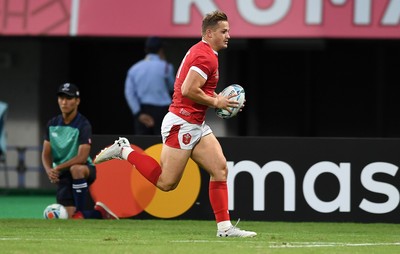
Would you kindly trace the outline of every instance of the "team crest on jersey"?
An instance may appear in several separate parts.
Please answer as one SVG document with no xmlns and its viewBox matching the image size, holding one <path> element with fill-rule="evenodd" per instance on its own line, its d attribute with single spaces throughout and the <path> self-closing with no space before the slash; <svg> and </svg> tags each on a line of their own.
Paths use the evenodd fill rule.
<svg viewBox="0 0 400 254">
<path fill-rule="evenodd" d="M 186 145 L 188 145 L 190 143 L 192 135 L 191 137 L 191 134 L 187 133 L 185 134 L 184 134 L 182 138 L 182 142 Z"/>
</svg>

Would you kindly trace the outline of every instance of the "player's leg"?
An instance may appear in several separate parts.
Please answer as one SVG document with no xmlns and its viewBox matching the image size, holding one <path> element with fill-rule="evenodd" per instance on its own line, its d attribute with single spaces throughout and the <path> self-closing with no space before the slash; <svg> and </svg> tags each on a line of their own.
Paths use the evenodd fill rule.
<svg viewBox="0 0 400 254">
<path fill-rule="evenodd" d="M 162 135 L 164 144 L 161 156 L 161 165 L 151 157 L 144 153 L 138 152 L 131 148 L 129 141 L 125 138 L 120 138 L 114 142 L 114 144 L 102 150 L 96 157 L 94 161 L 97 164 L 115 158 L 124 159 L 131 163 L 148 180 L 160 189 L 164 191 L 168 191 L 174 189 L 177 185 L 182 177 L 183 171 L 190 156 L 191 150 L 201 137 L 201 125 L 190 124 L 181 118 L 169 112 L 164 119 L 162 127 Z"/>
<path fill-rule="evenodd" d="M 95 163 L 97 164 L 107 160 L 115 158 L 127 160 L 130 163 L 136 167 L 136 168 L 144 177 L 161 190 L 166 191 L 174 190 L 182 177 L 183 171 L 190 156 L 191 151 L 174 148 L 164 145 L 161 154 L 161 165 L 152 157 L 139 151 L 135 151 L 130 145 L 129 141 L 125 138 L 120 138 L 111 146 L 106 148 L 96 156 Z"/>
<path fill-rule="evenodd" d="M 163 147 L 160 160 L 162 172 L 158 180 L 157 185 L 161 190 L 168 191 L 175 189 L 178 185 L 182 177 L 184 170 L 191 155 L 193 149 L 200 140 L 202 135 L 202 126 L 198 124 L 192 124 L 172 113 L 168 113 L 164 118 L 161 130 L 163 142 Z"/>
<path fill-rule="evenodd" d="M 63 205 L 66 209 L 68 214 L 68 218 L 72 218 L 72 217 L 76 210 L 74 200 L 71 185 L 72 187 L 72 179 L 70 174 L 68 173 L 63 173 L 65 174 L 61 174 L 59 178 L 59 182 L 57 184 L 56 197 L 57 203 Z"/>
<path fill-rule="evenodd" d="M 121 154 L 121 158 L 126 160 L 136 167 L 136 168 L 145 178 L 162 191 L 169 191 L 175 189 L 179 182 L 183 174 L 184 169 L 192 151 L 188 150 L 183 150 L 163 145 L 160 164 L 153 158 L 146 154 L 136 151 L 129 146 L 123 147 Z"/>
<path fill-rule="evenodd" d="M 118 219 L 118 217 L 104 204 L 100 202 L 97 202 L 93 210 L 85 210 L 85 208 L 89 186 L 95 181 L 96 177 L 96 170 L 95 166 L 91 165 L 82 165 L 78 164 L 71 167 L 70 170 L 72 177 L 73 181 L 72 187 L 76 209 L 75 213 L 72 218 L 79 219 Z"/>
<path fill-rule="evenodd" d="M 169 191 L 175 189 L 179 183 L 189 158 L 191 154 L 191 150 L 200 139 L 201 137 L 201 125 L 191 124 L 179 117 L 169 112 L 164 118 L 161 130 L 163 146 L 159 165 L 152 157 L 145 155 L 140 155 L 134 152 L 132 148 L 123 148 L 122 155 L 123 158 L 127 157 L 128 161 L 135 165 L 139 172 L 162 191 Z"/>
<path fill-rule="evenodd" d="M 202 137 L 199 143 L 194 148 L 192 152 L 192 159 L 203 168 L 210 174 L 210 181 L 227 181 L 227 171 L 226 160 L 219 142 L 215 136 L 212 132 L 211 132 L 206 135 Z"/>
<path fill-rule="evenodd" d="M 226 160 L 223 154 L 222 148 L 213 133 L 209 133 L 208 135 L 204 136 L 193 150 L 191 158 L 201 167 L 207 171 L 210 175 L 209 192 L 210 203 L 213 209 L 218 226 L 218 228 L 227 229 L 231 226 L 228 205 L 228 196 L 226 180 L 227 178 L 227 173 Z"/>
<path fill-rule="evenodd" d="M 185 168 L 189 158 L 191 154 L 191 150 L 184 150 L 176 148 L 169 147 L 168 145 L 164 144 L 162 149 L 160 161 L 161 161 L 162 172 L 159 177 L 157 183 L 158 188 L 164 191 L 170 191 L 175 189 L 178 185 L 182 177 Z"/>
<path fill-rule="evenodd" d="M 135 165 L 136 169 L 148 180 L 155 185 L 156 185 L 159 177 L 161 173 L 161 167 L 157 161 L 153 158 L 146 154 L 135 150 L 130 146 L 130 142 L 125 137 L 121 137 L 113 143 L 114 144 L 101 150 L 99 154 L 94 158 L 94 163 L 97 164 L 113 159 L 121 159 L 126 160 L 133 165 Z"/>
<path fill-rule="evenodd" d="M 89 175 L 89 169 L 87 165 L 86 165 L 77 164 L 70 167 L 70 170 L 72 178 L 72 187 L 76 210 L 81 212 L 84 210 L 86 201 L 86 196 L 88 189 L 88 184 L 86 180 L 86 179 Z"/>
<path fill-rule="evenodd" d="M 74 213 L 75 215 L 75 210 L 76 210 L 75 206 L 71 205 L 63 205 L 65 208 L 67 212 L 68 216 L 69 219 L 73 218 Z M 58 202 L 56 202 L 60 204 L 62 203 Z"/>
<path fill-rule="evenodd" d="M 87 179 L 90 174 L 89 169 L 87 165 L 76 164 L 70 167 L 70 173 L 72 177 L 72 191 L 75 207 L 76 208 L 74 213 L 72 216 L 73 219 L 81 219 L 94 217 L 95 218 L 101 218 L 99 211 L 94 214 L 88 213 L 90 214 L 85 214 L 85 210 L 84 212 L 86 202 L 86 198 L 88 190 L 88 186 Z"/>
<path fill-rule="evenodd" d="M 217 231 L 217 236 L 222 237 L 251 237 L 257 234 L 254 232 L 241 230 L 231 224 L 228 206 L 228 200 L 227 177 L 228 171 L 226 163 L 226 160 L 219 142 L 206 124 L 205 129 L 205 134 L 193 150 L 192 155 L 192 159 L 210 174 L 209 193 L 209 197 L 212 208 L 214 212 L 218 230 Z"/>
</svg>

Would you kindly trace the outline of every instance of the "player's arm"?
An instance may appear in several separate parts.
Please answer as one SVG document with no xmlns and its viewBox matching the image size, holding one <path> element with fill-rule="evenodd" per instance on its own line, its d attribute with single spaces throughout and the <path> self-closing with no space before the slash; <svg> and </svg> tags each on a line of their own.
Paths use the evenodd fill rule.
<svg viewBox="0 0 400 254">
<path fill-rule="evenodd" d="M 58 180 L 58 173 L 54 171 L 52 167 L 52 163 L 53 159 L 52 159 L 50 142 L 46 140 L 45 140 L 43 144 L 42 153 L 42 164 L 51 182 L 57 182 Z"/>
<path fill-rule="evenodd" d="M 128 73 L 128 74 L 125 81 L 124 93 L 126 101 L 131 111 L 134 115 L 138 115 L 139 114 L 141 109 L 140 104 L 139 98 L 137 96 L 137 92 L 136 85 L 134 82 L 133 78 L 132 78 L 130 73 Z"/>
<path fill-rule="evenodd" d="M 91 148 L 90 144 L 81 144 L 78 149 L 78 152 L 76 156 L 65 162 L 55 167 L 56 170 L 59 171 L 77 164 L 85 164 L 90 154 L 90 150 Z"/>
<path fill-rule="evenodd" d="M 200 104 L 205 105 L 212 108 L 220 108 L 229 110 L 228 107 L 236 107 L 239 103 L 235 101 L 229 99 L 235 96 L 234 95 L 227 97 L 214 93 L 214 97 L 206 95 L 204 92 L 201 88 L 202 88 L 206 81 L 199 73 L 191 69 L 188 73 L 181 87 L 182 95 Z"/>
</svg>

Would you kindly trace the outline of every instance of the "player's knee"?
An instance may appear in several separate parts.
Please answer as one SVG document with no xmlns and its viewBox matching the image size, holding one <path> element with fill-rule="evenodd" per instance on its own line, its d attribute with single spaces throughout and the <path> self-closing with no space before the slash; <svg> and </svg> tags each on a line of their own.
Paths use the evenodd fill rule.
<svg viewBox="0 0 400 254">
<path fill-rule="evenodd" d="M 157 186 L 159 189 L 165 192 L 168 192 L 173 190 L 176 189 L 177 185 L 178 184 L 170 184 L 162 183 L 158 183 Z"/>
<path fill-rule="evenodd" d="M 226 165 L 226 164 L 224 165 L 219 166 L 221 167 L 217 167 L 214 171 L 213 169 L 213 174 L 211 176 L 214 180 L 221 181 L 226 181 L 228 173 L 228 169 Z"/>
<path fill-rule="evenodd" d="M 72 176 L 72 178 L 76 179 L 83 178 L 85 175 L 85 167 L 81 165 L 74 165 L 70 167 L 70 171 Z"/>
</svg>

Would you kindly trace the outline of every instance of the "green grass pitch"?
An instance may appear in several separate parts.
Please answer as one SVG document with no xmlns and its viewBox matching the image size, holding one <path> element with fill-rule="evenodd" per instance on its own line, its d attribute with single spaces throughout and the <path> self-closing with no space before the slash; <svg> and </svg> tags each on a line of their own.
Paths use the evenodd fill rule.
<svg viewBox="0 0 400 254">
<path fill-rule="evenodd" d="M 131 253 L 149 254 L 153 253 L 184 254 L 197 253 L 201 254 L 224 253 L 238 253 L 242 254 L 253 253 L 361 253 L 400 253 L 400 227 L 396 224 L 325 223 L 301 223 L 241 221 L 238 226 L 258 232 L 258 236 L 251 238 L 216 238 L 216 226 L 214 221 L 173 220 L 140 220 L 130 219 L 118 220 L 56 220 L 34 219 L 0 219 L 0 249 L 1 253 Z"/>
<path fill-rule="evenodd" d="M 118 221 L 92 220 L 46 220 L 42 218 L 42 212 L 47 205 L 55 202 L 54 196 L 40 195 L 35 195 L 6 195 L 0 196 L 0 253 L 63 253 L 88 254 L 115 253 L 120 254 L 127 253 L 150 254 L 207 254 L 288 253 L 360 253 L 364 254 L 377 253 L 400 253 L 400 225 L 396 224 L 336 223 L 308 223 L 241 221 L 238 226 L 244 229 L 256 231 L 258 236 L 251 238 L 217 238 L 215 221 L 171 220 L 156 219 L 152 220 L 123 219 Z"/>
</svg>

